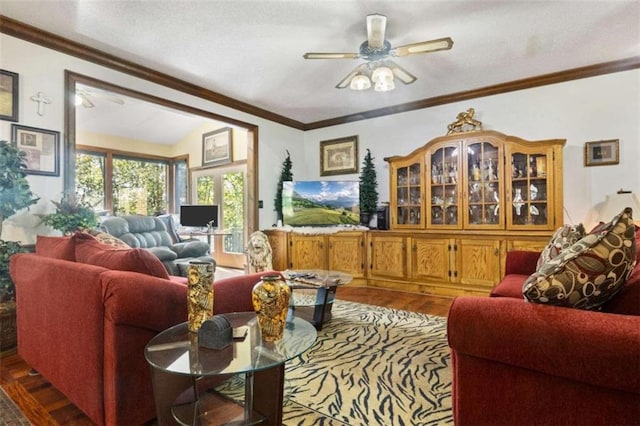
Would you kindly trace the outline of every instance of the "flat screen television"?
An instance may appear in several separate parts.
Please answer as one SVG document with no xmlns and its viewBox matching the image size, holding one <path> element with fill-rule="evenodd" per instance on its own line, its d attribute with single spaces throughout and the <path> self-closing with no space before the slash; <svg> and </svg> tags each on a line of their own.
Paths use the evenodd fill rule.
<svg viewBox="0 0 640 426">
<path fill-rule="evenodd" d="M 218 205 L 182 205 L 180 208 L 180 225 L 187 227 L 207 227 L 218 228 Z"/>
<path fill-rule="evenodd" d="M 359 181 L 294 181 L 292 182 L 283 182 L 282 202 L 283 206 L 283 223 L 292 226 L 320 226 L 343 225 L 359 225 Z"/>
</svg>

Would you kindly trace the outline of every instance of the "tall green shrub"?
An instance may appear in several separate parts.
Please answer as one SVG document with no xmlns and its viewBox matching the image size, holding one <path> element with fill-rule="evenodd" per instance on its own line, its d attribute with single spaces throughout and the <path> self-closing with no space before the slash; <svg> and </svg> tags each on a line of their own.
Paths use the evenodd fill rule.
<svg viewBox="0 0 640 426">
<path fill-rule="evenodd" d="M 377 181 L 377 177 L 373 160 L 369 148 L 364 158 L 363 165 L 360 176 L 360 190 L 359 194 L 360 204 L 360 211 L 363 213 L 368 213 L 370 214 L 376 212 L 378 202 Z"/>
<path fill-rule="evenodd" d="M 30 186 L 25 174 L 26 164 L 26 154 L 17 148 L 4 140 L 0 142 L 0 239 L 2 235 L 2 225 L 5 219 L 9 218 L 17 212 L 34 204 L 40 199 L 30 191 Z"/>
<path fill-rule="evenodd" d="M 278 182 L 277 187 L 276 195 L 274 199 L 275 209 L 277 213 L 277 220 L 283 220 L 282 202 L 283 182 L 293 180 L 292 166 L 292 162 L 290 158 L 290 154 L 288 150 L 286 150 L 287 156 L 282 165 L 280 177 Z"/>
</svg>

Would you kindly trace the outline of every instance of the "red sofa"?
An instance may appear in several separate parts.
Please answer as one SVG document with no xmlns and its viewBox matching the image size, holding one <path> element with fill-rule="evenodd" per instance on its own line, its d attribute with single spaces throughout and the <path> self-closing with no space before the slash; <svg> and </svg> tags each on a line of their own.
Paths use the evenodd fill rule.
<svg viewBox="0 0 640 426">
<path fill-rule="evenodd" d="M 79 255 L 72 238 L 48 237 L 38 239 L 35 253 L 13 255 L 10 261 L 10 273 L 16 285 L 17 312 L 18 353 L 26 362 L 63 393 L 98 425 L 132 425 L 145 423 L 156 416 L 149 366 L 144 357 L 144 347 L 153 336 L 170 326 L 187 320 L 187 295 L 186 278 L 170 277 L 162 278 L 129 270 L 116 270 L 72 260 L 72 256 Z M 251 289 L 263 273 L 216 281 L 214 285 L 214 313 L 254 310 L 251 303 Z M 105 250 L 110 257 L 126 254 L 122 250 Z M 146 257 L 129 268 L 135 269 L 150 259 Z M 164 269 L 156 258 L 154 266 Z"/>
<path fill-rule="evenodd" d="M 461 297 L 454 300 L 448 316 L 448 337 L 452 355 L 453 409 L 455 424 L 459 426 L 472 425 L 640 425 L 640 261 L 620 292 L 599 311 L 588 311 L 526 302 L 522 295 L 522 286 L 527 277 L 535 271 L 539 253 L 514 251 L 507 254 L 505 278 L 495 287 L 490 297 Z"/>
</svg>

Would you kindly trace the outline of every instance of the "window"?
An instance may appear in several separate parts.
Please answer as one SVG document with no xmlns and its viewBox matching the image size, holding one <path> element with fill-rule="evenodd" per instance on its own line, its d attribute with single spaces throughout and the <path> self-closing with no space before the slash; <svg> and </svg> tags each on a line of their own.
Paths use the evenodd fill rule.
<svg viewBox="0 0 640 426">
<path fill-rule="evenodd" d="M 174 159 L 168 158 L 151 158 L 130 153 L 116 153 L 104 149 L 84 147 L 76 152 L 76 186 L 78 195 L 95 207 L 99 211 L 108 211 L 115 215 L 139 214 L 144 215 L 158 215 L 174 210 L 173 206 L 183 204 L 187 198 L 187 158 Z"/>
</svg>

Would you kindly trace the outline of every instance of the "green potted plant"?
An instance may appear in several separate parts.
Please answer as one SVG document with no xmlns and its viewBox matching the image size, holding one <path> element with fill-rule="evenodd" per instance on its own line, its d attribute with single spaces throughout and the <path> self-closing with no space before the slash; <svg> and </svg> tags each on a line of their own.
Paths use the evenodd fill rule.
<svg viewBox="0 0 640 426">
<path fill-rule="evenodd" d="M 15 302 L 15 287 L 9 274 L 9 259 L 13 254 L 25 251 L 19 242 L 1 240 L 4 221 L 19 211 L 36 203 L 40 199 L 31 192 L 29 183 L 26 177 L 25 153 L 21 151 L 6 141 L 0 141 L 0 328 L 2 332 L 0 342 L 0 349 L 5 350 L 16 345 Z"/>
<path fill-rule="evenodd" d="M 283 182 L 293 180 L 293 175 L 291 171 L 292 167 L 292 161 L 291 161 L 289 152 L 290 151 L 286 150 L 287 156 L 285 160 L 282 165 L 281 175 L 278 182 L 277 187 L 276 195 L 274 199 L 275 208 L 277 215 L 277 220 L 281 222 L 283 219 L 282 202 Z"/>
<path fill-rule="evenodd" d="M 98 217 L 91 205 L 81 200 L 78 200 L 74 193 L 64 193 L 60 201 L 51 201 L 56 207 L 56 211 L 53 213 L 41 215 L 42 223 L 54 229 L 61 231 L 64 235 L 68 235 L 80 230 L 85 230 L 95 228 L 98 224 Z"/>
<path fill-rule="evenodd" d="M 371 220 L 372 215 L 376 214 L 378 202 L 377 179 L 373 158 L 369 149 L 367 149 L 360 175 L 360 188 L 359 192 L 360 208 L 360 223 L 368 227 Z"/>
</svg>

